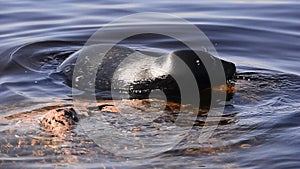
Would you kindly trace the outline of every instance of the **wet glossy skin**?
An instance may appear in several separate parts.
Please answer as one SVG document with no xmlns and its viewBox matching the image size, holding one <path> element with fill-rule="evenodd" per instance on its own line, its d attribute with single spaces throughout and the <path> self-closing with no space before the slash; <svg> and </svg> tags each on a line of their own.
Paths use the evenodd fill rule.
<svg viewBox="0 0 300 169">
<path fill-rule="evenodd" d="M 162 90 L 170 96 L 177 96 L 180 92 L 177 84 L 173 77 L 185 78 L 185 71 L 182 67 L 181 62 L 188 66 L 193 75 L 196 80 L 199 90 L 211 87 L 210 80 L 206 68 L 200 59 L 192 50 L 185 50 L 177 51 L 158 57 L 150 57 L 129 48 L 121 46 L 115 46 L 108 52 L 107 52 L 102 61 L 101 67 L 98 68 L 96 76 L 95 88 L 100 91 L 109 91 L 112 89 L 121 90 L 129 92 L 132 98 L 147 98 L 149 93 L 153 90 L 158 89 Z M 66 78 L 67 84 L 71 86 L 73 81 L 76 80 L 72 87 L 83 89 L 89 89 L 95 86 L 90 82 L 89 68 L 92 67 L 99 66 L 96 64 L 87 65 L 86 62 L 94 62 L 87 59 L 76 63 L 76 59 L 82 54 L 78 51 L 73 54 L 68 58 L 59 66 L 58 71 L 63 73 Z M 225 73 L 226 80 L 232 79 L 235 73 L 236 69 L 235 65 L 230 62 L 219 59 L 205 52 L 199 51 L 200 57 L 206 59 L 206 65 L 215 70 L 224 70 L 224 72 L 220 71 L 216 73 Z M 99 46 L 95 45 L 88 47 L 89 52 L 85 55 L 97 55 L 99 51 Z M 80 72 L 84 72 L 76 77 L 73 77 L 73 73 L 75 65 L 76 64 L 81 67 L 76 69 Z M 220 60 L 224 69 L 219 68 L 216 63 L 217 60 Z M 222 83 L 226 83 L 226 81 L 221 81 L 218 85 L 222 85 Z"/>
</svg>

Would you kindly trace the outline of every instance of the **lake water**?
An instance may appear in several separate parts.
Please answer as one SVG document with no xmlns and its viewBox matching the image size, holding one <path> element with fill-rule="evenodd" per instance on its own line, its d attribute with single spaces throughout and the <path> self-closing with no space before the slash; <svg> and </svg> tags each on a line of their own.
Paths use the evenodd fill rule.
<svg viewBox="0 0 300 169">
<path fill-rule="evenodd" d="M 93 168 L 296 168 L 300 168 L 300 110 L 300 99 L 299 95 L 300 81 L 300 58 L 299 54 L 300 44 L 300 2 L 295 0 L 257 0 L 247 1 L 243 0 L 179 1 L 100 1 L 80 1 L 66 0 L 58 2 L 50 1 L 39 2 L 28 0 L 21 1 L 11 0 L 0 0 L 0 7 L 0 111 L 0 168 L 52 168 L 56 167 Z M 231 100 L 226 103 L 223 120 L 208 140 L 203 143 L 196 142 L 203 126 L 196 124 L 189 132 L 185 139 L 171 149 L 155 156 L 142 159 L 130 159 L 106 152 L 86 137 L 79 128 L 65 138 L 49 137 L 40 131 L 37 118 L 50 108 L 72 105 L 72 91 L 54 72 L 59 64 L 71 54 L 81 48 L 91 35 L 106 24 L 120 17 L 140 12 L 158 12 L 171 14 L 184 19 L 195 25 L 204 32 L 217 50 L 219 57 L 234 62 L 237 66 L 238 77 L 235 83 L 235 91 Z M 180 49 L 182 45 L 175 40 L 167 37 L 148 34 L 129 39 L 123 44 L 139 50 L 156 51 L 172 51 Z M 128 28 L 125 23 L 114 28 L 126 32 Z M 194 36 L 186 36 L 186 40 L 195 41 Z M 110 42 L 109 38 L 102 42 Z"/>
</svg>

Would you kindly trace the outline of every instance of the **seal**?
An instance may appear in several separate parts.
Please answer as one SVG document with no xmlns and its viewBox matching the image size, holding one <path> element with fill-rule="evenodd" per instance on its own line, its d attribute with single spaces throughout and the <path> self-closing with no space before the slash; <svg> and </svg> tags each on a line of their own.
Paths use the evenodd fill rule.
<svg viewBox="0 0 300 169">
<path fill-rule="evenodd" d="M 65 77 L 67 84 L 73 87 L 85 90 L 93 90 L 95 87 L 97 91 L 108 91 L 117 90 L 124 91 L 130 94 L 131 98 L 148 98 L 150 92 L 157 89 L 162 90 L 167 96 L 168 100 L 180 97 L 180 91 L 178 86 L 174 77 L 179 77 L 184 79 L 186 71 L 182 67 L 182 63 L 188 66 L 189 69 L 193 74 L 198 86 L 199 90 L 201 90 L 212 87 L 210 81 L 209 76 L 204 64 L 198 57 L 200 53 L 200 58 L 205 58 L 213 70 L 220 70 L 216 65 L 217 59 L 221 61 L 224 71 L 220 71 L 220 73 L 225 72 L 226 81 L 234 77 L 236 70 L 235 64 L 215 57 L 207 52 L 199 51 L 195 52 L 191 50 L 180 50 L 164 54 L 159 54 L 150 57 L 145 51 L 138 51 L 124 46 L 116 45 L 111 48 L 104 56 L 101 62 L 101 66 L 98 65 L 99 61 L 98 59 L 89 56 L 98 56 L 106 46 L 104 45 L 91 45 L 76 52 L 69 56 L 57 69 L 58 72 L 62 73 Z M 73 77 L 73 75 L 75 64 L 79 65 L 76 70 L 80 73 Z M 93 72 L 90 70 L 96 70 L 96 76 L 93 82 Z M 84 57 L 77 61 L 80 55 Z"/>
</svg>

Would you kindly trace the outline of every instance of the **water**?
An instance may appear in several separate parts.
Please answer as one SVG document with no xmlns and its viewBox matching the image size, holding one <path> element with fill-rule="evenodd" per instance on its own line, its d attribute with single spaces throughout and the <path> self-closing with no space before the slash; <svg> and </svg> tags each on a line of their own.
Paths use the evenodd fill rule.
<svg viewBox="0 0 300 169">
<path fill-rule="evenodd" d="M 147 167 L 158 168 L 299 168 L 300 164 L 299 136 L 299 80 L 300 71 L 299 64 L 300 58 L 298 53 L 300 37 L 299 13 L 300 3 L 295 0 L 222 1 L 218 0 L 204 2 L 188 1 L 165 1 L 161 2 L 149 1 L 145 2 L 135 1 L 104 1 L 100 2 L 88 1 L 77 2 L 69 0 L 59 2 L 47 1 L 40 3 L 33 1 L 12 1 L 2 0 L 0 4 L 0 67 L 1 71 L 0 80 L 0 104 L 1 108 L 0 135 L 0 168 L 17 168 L 21 166 L 25 168 L 83 167 L 88 168 L 143 168 Z M 53 73 L 58 65 L 72 53 L 81 48 L 85 41 L 96 31 L 104 25 L 117 18 L 138 12 L 162 12 L 172 14 L 185 19 L 194 24 L 204 32 L 215 46 L 221 58 L 234 62 L 238 67 L 239 76 L 237 80 L 233 97 L 226 105 L 223 120 L 208 141 L 200 144 L 196 141 L 202 128 L 200 116 L 195 125 L 183 141 L 172 149 L 156 156 L 145 159 L 130 160 L 105 151 L 86 137 L 79 127 L 73 132 L 67 133 L 65 137 L 53 137 L 40 130 L 38 119 L 49 109 L 71 105 L 72 94 L 71 90 L 60 78 Z M 180 49 L 182 46 L 173 39 L 165 37 L 149 35 L 143 35 L 124 42 L 129 46 L 139 49 L 163 51 Z M 185 37 L 191 41 L 194 37 Z M 122 29 L 126 29 L 126 24 Z"/>
</svg>

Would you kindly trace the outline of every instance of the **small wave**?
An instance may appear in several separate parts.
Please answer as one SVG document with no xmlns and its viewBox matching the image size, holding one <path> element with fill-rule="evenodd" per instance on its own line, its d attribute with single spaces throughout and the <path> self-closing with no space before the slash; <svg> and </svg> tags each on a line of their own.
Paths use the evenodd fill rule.
<svg viewBox="0 0 300 169">
<path fill-rule="evenodd" d="M 46 41 L 42 42 L 37 42 L 24 45 L 18 48 L 10 54 L 13 61 L 26 70 L 42 73 L 47 73 L 56 69 L 57 66 L 61 63 L 71 54 L 76 51 L 80 49 L 80 45 L 76 43 L 71 42 L 59 41 Z"/>
</svg>

